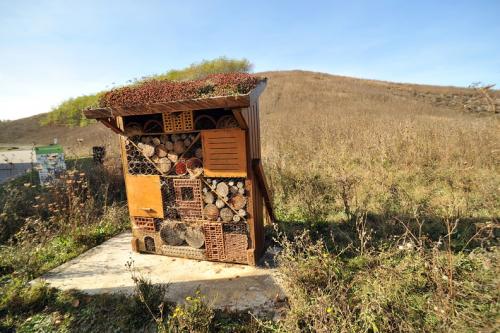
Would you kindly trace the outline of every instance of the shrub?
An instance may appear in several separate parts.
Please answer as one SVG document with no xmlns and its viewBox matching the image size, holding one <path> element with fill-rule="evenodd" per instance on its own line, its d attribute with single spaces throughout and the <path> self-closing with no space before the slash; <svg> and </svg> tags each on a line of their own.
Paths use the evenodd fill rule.
<svg viewBox="0 0 500 333">
<path fill-rule="evenodd" d="M 171 329 L 176 332 L 186 332 L 200 333 L 211 332 L 213 317 L 214 319 L 214 311 L 205 301 L 199 290 L 197 290 L 193 296 L 189 296 L 185 298 L 185 303 L 181 305 L 177 305 L 173 311 L 169 319 L 168 324 Z"/>
<path fill-rule="evenodd" d="M 280 324 L 280 329 L 287 332 L 422 332 L 477 331 L 495 326 L 495 315 L 499 309 L 497 300 L 500 294 L 496 286 L 498 249 L 486 250 L 478 249 L 470 253 L 454 253 L 439 249 L 439 243 L 432 247 L 420 247 L 408 241 L 403 241 L 400 246 L 390 247 L 380 251 L 368 251 L 353 258 L 330 254 L 322 241 L 314 241 L 306 234 L 299 235 L 292 240 L 281 238 L 283 250 L 278 259 L 280 277 L 285 287 L 290 309 Z"/>
<path fill-rule="evenodd" d="M 82 109 L 93 106 L 97 106 L 101 94 L 100 94 L 89 95 L 85 95 L 74 98 L 70 98 L 51 110 L 41 122 L 42 125 L 53 125 L 51 124 L 63 125 L 71 127 L 80 126 L 85 126 L 93 122 L 85 117 L 81 111 Z"/>
</svg>

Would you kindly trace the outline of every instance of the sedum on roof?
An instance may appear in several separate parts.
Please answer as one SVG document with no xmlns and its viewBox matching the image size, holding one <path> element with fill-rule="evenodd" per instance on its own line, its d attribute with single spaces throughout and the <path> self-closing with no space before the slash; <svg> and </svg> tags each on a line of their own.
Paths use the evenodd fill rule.
<svg viewBox="0 0 500 333">
<path fill-rule="evenodd" d="M 101 98 L 99 103 L 101 108 L 114 107 L 129 107 L 146 104 L 163 103 L 204 98 L 230 96 L 235 96 L 248 94 L 253 89 L 264 79 L 260 77 L 244 73 L 223 73 L 210 75 L 200 80 L 182 81 L 172 81 L 148 80 L 140 84 L 118 88 L 105 93 Z"/>
</svg>

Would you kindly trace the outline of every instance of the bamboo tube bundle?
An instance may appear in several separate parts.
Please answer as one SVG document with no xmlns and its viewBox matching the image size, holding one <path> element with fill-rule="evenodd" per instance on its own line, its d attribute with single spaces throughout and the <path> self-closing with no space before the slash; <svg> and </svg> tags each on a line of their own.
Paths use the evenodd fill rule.
<svg viewBox="0 0 500 333">
<path fill-rule="evenodd" d="M 201 160 L 195 157 L 191 157 L 193 158 L 188 159 L 186 163 L 187 170 L 191 177 L 191 178 L 195 178 L 199 176 L 203 173 L 203 164 Z"/>
<path fill-rule="evenodd" d="M 195 128 L 201 130 L 211 129 L 215 129 L 216 127 L 216 122 L 214 118 L 208 115 L 201 115 L 196 118 L 195 123 Z"/>
<path fill-rule="evenodd" d="M 162 132 L 163 128 L 163 126 L 161 122 L 157 120 L 150 120 L 146 122 L 143 127 L 143 131 L 146 133 L 157 133 Z"/>
<path fill-rule="evenodd" d="M 235 210 L 239 210 L 244 208 L 246 204 L 247 200 L 246 197 L 239 193 L 238 193 L 231 198 L 229 202 Z"/>
<path fill-rule="evenodd" d="M 222 116 L 217 122 L 216 127 L 217 129 L 230 128 L 236 128 L 239 126 L 234 116 L 230 115 L 224 115 L 226 116 Z"/>
</svg>

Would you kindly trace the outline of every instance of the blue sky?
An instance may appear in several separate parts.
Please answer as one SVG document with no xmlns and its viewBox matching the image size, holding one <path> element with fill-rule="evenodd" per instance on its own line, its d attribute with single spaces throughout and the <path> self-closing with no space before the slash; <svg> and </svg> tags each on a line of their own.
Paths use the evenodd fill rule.
<svg viewBox="0 0 500 333">
<path fill-rule="evenodd" d="M 391 81 L 466 86 L 475 81 L 500 84 L 500 1 L 270 1 L 89 1 L 22 1 L 0 0 L 0 119 L 14 119 L 48 111 L 66 98 L 96 92 L 141 76 L 164 72 L 172 68 L 181 68 L 198 61 L 223 56 L 250 59 L 256 71 L 299 69 L 326 72 L 334 74 Z"/>
</svg>

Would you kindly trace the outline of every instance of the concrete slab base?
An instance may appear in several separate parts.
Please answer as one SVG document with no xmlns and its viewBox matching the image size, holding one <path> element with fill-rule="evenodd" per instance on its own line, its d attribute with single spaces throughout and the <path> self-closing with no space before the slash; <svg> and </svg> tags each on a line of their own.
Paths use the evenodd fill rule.
<svg viewBox="0 0 500 333">
<path fill-rule="evenodd" d="M 77 289 L 89 294 L 110 293 L 118 292 L 127 293 L 133 293 L 134 287 L 130 272 L 126 268 L 127 261 L 133 260 L 137 272 L 151 279 L 153 283 L 168 283 L 167 300 L 179 303 L 198 289 L 210 300 L 215 308 L 231 310 L 251 310 L 257 313 L 263 311 L 274 312 L 275 299 L 284 297 L 282 290 L 276 281 L 273 269 L 234 264 L 219 263 L 136 253 L 131 251 L 131 233 L 123 233 L 88 251 L 76 258 L 52 270 L 40 278 L 54 287 L 66 290 L 71 289 Z"/>
</svg>

